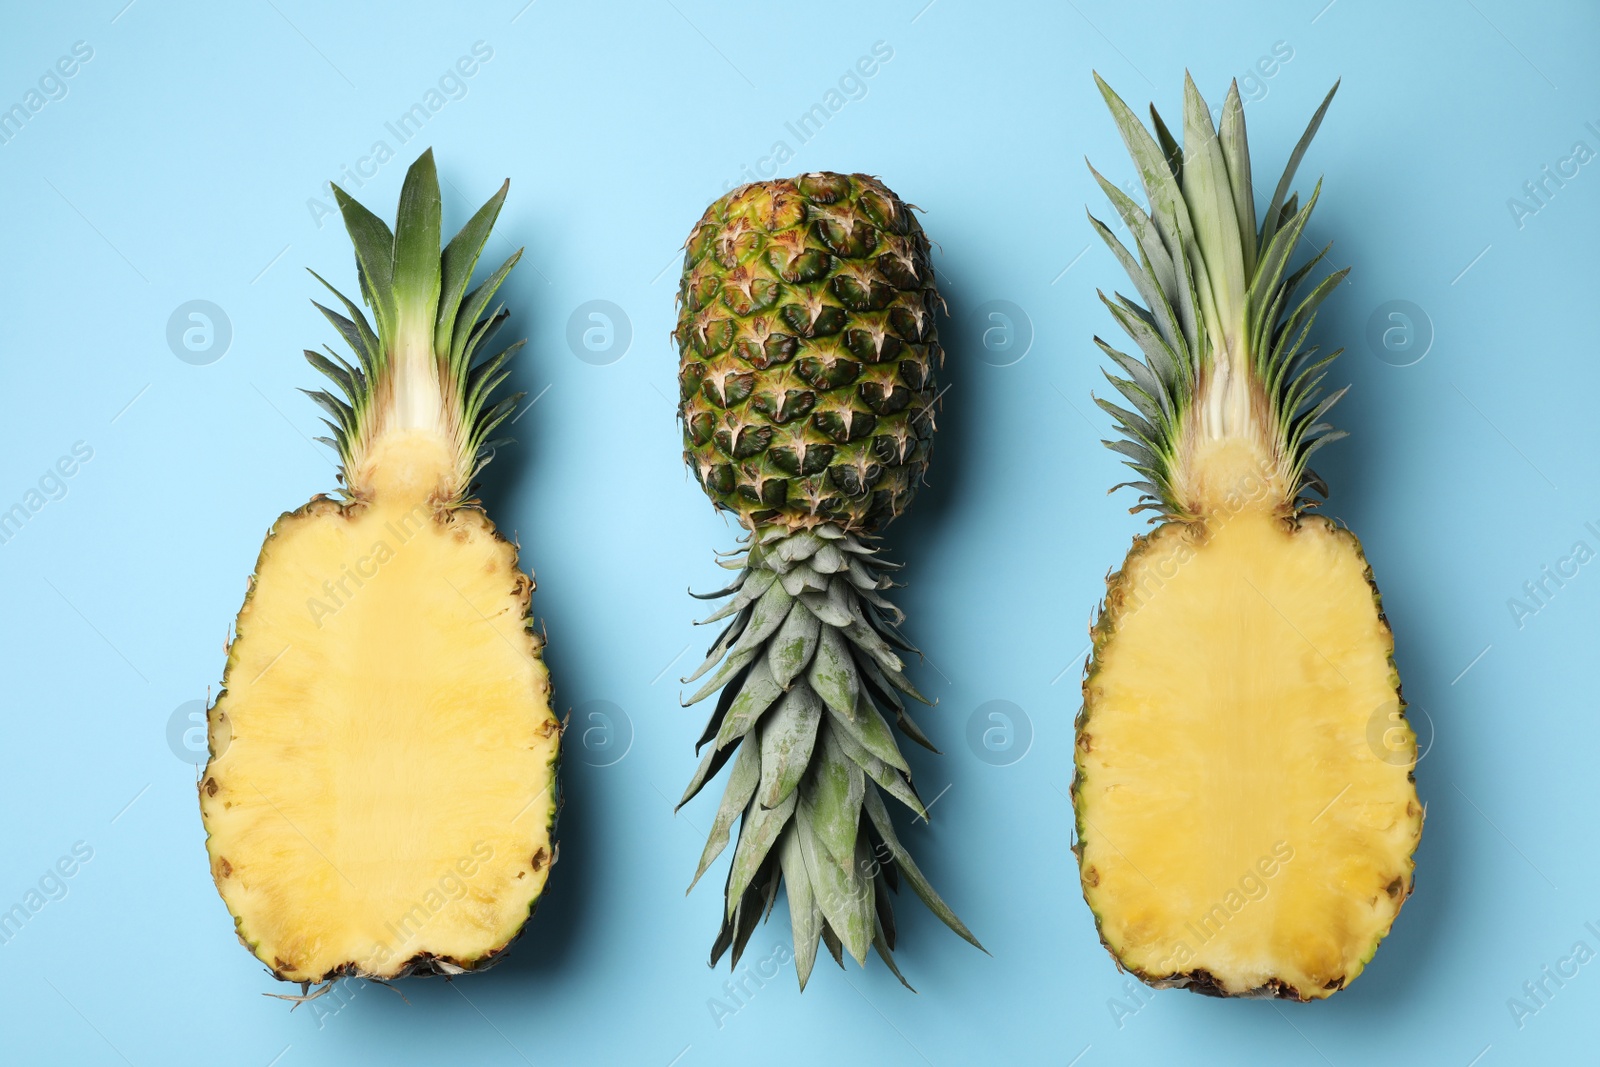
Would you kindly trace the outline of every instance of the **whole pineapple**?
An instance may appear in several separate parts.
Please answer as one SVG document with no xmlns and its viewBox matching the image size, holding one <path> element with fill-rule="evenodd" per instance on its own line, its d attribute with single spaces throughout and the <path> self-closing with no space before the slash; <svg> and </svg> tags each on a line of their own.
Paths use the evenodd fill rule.
<svg viewBox="0 0 1600 1067">
<path fill-rule="evenodd" d="M 908 206 L 868 175 L 812 174 L 737 188 L 709 207 L 688 238 L 675 335 L 680 351 L 680 408 L 687 464 L 716 506 L 735 514 L 748 532 L 747 550 L 722 564 L 740 574 L 721 594 L 733 598 L 704 622 L 732 619 L 689 682 L 717 668 L 689 704 L 722 690 L 698 747 L 709 746 L 679 807 L 731 761 L 734 767 L 694 881 L 726 847 L 734 820 L 741 820 L 712 965 L 730 948 L 735 966 L 757 923 L 786 885 L 801 989 L 809 979 L 820 941 L 840 964 L 846 951 L 861 964 L 872 946 L 894 972 L 895 925 L 887 894 L 902 879 L 951 928 L 976 946 L 976 940 L 929 884 L 898 840 L 880 789 L 927 818 L 883 713 L 891 712 L 907 737 L 933 748 L 907 714 L 902 694 L 927 703 L 907 678 L 900 653 L 916 652 L 898 631 L 903 615 L 881 595 L 892 584 L 873 538 L 908 504 L 928 464 L 937 396 L 935 371 L 942 358 L 935 327 L 937 296 L 926 237 Z"/>
<path fill-rule="evenodd" d="M 341 464 L 342 501 L 322 496 L 276 520 L 263 545 L 229 646 L 223 689 L 209 712 L 210 756 L 199 789 L 212 873 L 242 943 L 279 978 L 307 985 L 345 976 L 386 979 L 417 973 L 459 974 L 491 965 L 520 932 L 542 894 L 552 864 L 559 729 L 529 604 L 534 583 L 518 567 L 518 554 L 471 497 L 472 479 L 494 451 L 491 435 L 515 408 L 518 396 L 494 397 L 521 342 L 482 356 L 506 312 L 492 303 L 520 250 L 474 288 L 470 279 L 508 190 L 504 185 L 441 251 L 440 189 L 431 150 L 409 168 L 394 229 L 336 188 L 335 192 L 353 244 L 361 293 L 375 320 L 334 290 L 344 313 L 317 305 L 355 353 L 354 365 L 333 352 L 305 354 L 344 394 L 309 393 L 328 414 Z"/>
<path fill-rule="evenodd" d="M 1101 299 L 1145 355 L 1142 361 L 1095 340 L 1120 372 L 1107 375 L 1130 407 L 1099 400 L 1124 437 L 1109 444 L 1138 475 L 1139 508 L 1155 511 L 1161 525 L 1136 541 L 1121 569 L 1109 577 L 1084 680 L 1073 787 L 1082 888 L 1104 943 L 1120 965 L 1150 984 L 1218 995 L 1315 999 L 1346 987 L 1371 959 L 1409 893 L 1423 816 L 1413 780 L 1417 740 L 1406 721 L 1389 626 L 1359 542 L 1347 528 L 1305 512 L 1328 489 L 1306 463 L 1317 447 L 1343 436 L 1322 420 L 1344 391 L 1323 395 L 1324 371 L 1334 357 L 1305 344 L 1318 307 L 1348 273 L 1338 270 L 1298 293 L 1328 249 L 1290 270 L 1321 187 L 1301 206 L 1289 186 L 1334 93 L 1315 112 L 1258 224 L 1241 99 L 1231 87 L 1217 129 L 1192 80 L 1186 79 L 1182 148 L 1152 109 L 1154 137 L 1103 81 L 1098 83 L 1145 186 L 1148 214 L 1112 183 L 1094 175 L 1133 235 L 1132 252 L 1096 219 L 1090 221 L 1128 272 L 1143 304 L 1120 295 Z"/>
</svg>

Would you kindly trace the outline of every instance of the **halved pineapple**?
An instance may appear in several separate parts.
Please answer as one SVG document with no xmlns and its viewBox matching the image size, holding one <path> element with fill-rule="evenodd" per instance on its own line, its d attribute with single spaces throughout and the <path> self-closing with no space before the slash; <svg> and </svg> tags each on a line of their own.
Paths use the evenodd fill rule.
<svg viewBox="0 0 1600 1067">
<path fill-rule="evenodd" d="M 542 892 L 554 855 L 555 771 L 560 731 L 530 614 L 531 581 L 518 567 L 517 552 L 468 496 L 471 479 L 493 449 L 486 437 L 514 407 L 516 397 L 488 403 L 517 344 L 474 365 L 475 353 L 505 313 L 484 314 L 517 254 L 470 294 L 466 288 L 507 189 L 503 188 L 440 254 L 440 196 L 430 151 L 407 174 L 395 232 L 343 194 L 339 196 L 376 329 L 342 296 L 348 316 L 322 309 L 356 351 L 359 366 L 307 354 L 347 395 L 311 394 L 329 411 L 343 465 L 344 501 L 321 496 L 277 521 L 263 546 L 229 651 L 223 691 L 209 713 L 211 757 L 199 787 L 213 875 L 244 944 L 280 978 L 310 984 L 346 975 L 387 979 L 421 971 L 453 974 L 486 966 L 517 936 Z"/>
<path fill-rule="evenodd" d="M 1333 94 L 1329 94 L 1296 149 L 1258 230 L 1241 106 L 1236 87 L 1227 95 L 1219 133 L 1191 80 L 1186 82 L 1183 150 L 1155 116 L 1157 142 L 1103 82 L 1099 83 L 1150 194 L 1149 215 L 1103 178 L 1099 181 L 1136 239 L 1137 259 L 1097 220 L 1094 224 L 1125 265 L 1148 306 L 1101 297 L 1146 354 L 1143 363 L 1098 342 L 1128 377 L 1110 379 L 1135 410 L 1100 401 L 1127 438 L 1112 444 L 1141 476 L 1142 503 L 1164 520 L 1109 578 L 1083 686 L 1074 789 L 1082 886 L 1103 940 L 1119 964 L 1149 983 L 1226 996 L 1326 997 L 1358 976 L 1409 894 L 1422 816 L 1413 781 L 1417 742 L 1405 720 L 1389 627 L 1359 543 L 1347 529 L 1305 513 L 1308 492 L 1326 489 L 1305 462 L 1316 446 L 1340 436 L 1319 420 L 1340 394 L 1320 396 L 1322 360 L 1303 346 L 1318 305 L 1347 272 L 1334 272 L 1296 305 L 1293 292 L 1322 256 L 1285 276 L 1315 201 L 1284 200 L 1296 168 Z"/>
</svg>

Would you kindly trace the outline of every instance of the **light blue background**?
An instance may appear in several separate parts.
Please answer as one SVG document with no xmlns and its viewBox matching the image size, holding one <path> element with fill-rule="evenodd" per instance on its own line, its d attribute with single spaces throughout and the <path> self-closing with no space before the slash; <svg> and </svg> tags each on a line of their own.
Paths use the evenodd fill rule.
<svg viewBox="0 0 1600 1067">
<path fill-rule="evenodd" d="M 1216 15 L 1187 4 L 715 4 L 701 0 L 375 5 L 112 1 L 8 9 L 0 39 L 0 107 L 16 102 L 78 40 L 94 55 L 0 152 L 4 237 L 0 268 L 0 509 L 20 500 L 78 440 L 94 455 L 0 552 L 4 729 L 2 909 L 81 840 L 94 855 L 0 952 L 0 1059 L 15 1063 L 300 1065 L 416 1060 L 532 1064 L 933 1063 L 1445 1064 L 1593 1063 L 1600 962 L 1590 963 L 1519 1029 L 1506 1002 L 1600 923 L 1594 673 L 1600 563 L 1589 563 L 1520 628 L 1506 603 L 1582 541 L 1600 550 L 1595 309 L 1600 163 L 1590 163 L 1519 226 L 1506 202 L 1582 142 L 1600 152 L 1600 10 L 1583 3 L 1233 3 Z M 1347 991 L 1317 1006 L 1215 1001 L 1173 991 L 1130 1000 L 1081 900 L 1069 846 L 1072 727 L 1086 620 L 1139 523 L 1103 491 L 1122 476 L 1089 391 L 1104 388 L 1091 335 L 1115 332 L 1094 288 L 1128 287 L 1082 214 L 1111 215 L 1082 158 L 1123 182 L 1133 175 L 1089 75 L 1097 68 L 1137 107 L 1152 98 L 1175 117 L 1187 65 L 1213 104 L 1280 41 L 1293 51 L 1246 106 L 1258 175 L 1269 185 L 1327 86 L 1346 80 L 1301 174 L 1328 176 L 1310 238 L 1356 270 L 1319 321 L 1322 342 L 1350 346 L 1333 377 L 1355 386 L 1335 414 L 1352 436 L 1321 455 L 1335 514 L 1361 534 L 1383 590 L 1408 697 L 1437 731 L 1417 778 L 1428 812 L 1414 896 L 1368 971 Z M 297 1012 L 259 994 L 284 991 L 237 944 L 207 872 L 191 767 L 168 749 L 169 716 L 218 682 L 227 633 L 264 531 L 278 514 L 335 485 L 300 351 L 334 338 L 312 309 L 306 265 L 353 286 L 349 246 L 335 219 L 318 226 L 307 200 L 381 138 L 399 153 L 355 194 L 390 218 L 404 167 L 425 144 L 436 147 L 452 228 L 508 175 L 514 184 L 489 254 L 529 249 L 506 292 L 529 347 L 515 381 L 539 399 L 486 480 L 489 510 L 525 547 L 562 710 L 608 699 L 631 719 L 632 749 L 608 768 L 568 761 L 561 858 L 537 921 L 506 964 L 480 978 L 404 983 L 408 1003 L 377 987 Z M 706 641 L 684 587 L 715 588 L 712 553 L 735 539 L 680 467 L 670 340 L 678 248 L 705 205 L 782 138 L 799 151 L 784 172 L 821 168 L 875 172 L 922 209 L 955 322 L 931 484 L 890 538 L 911 585 L 899 597 L 930 660 L 915 675 L 941 705 L 921 718 L 945 755 L 911 755 L 934 822 L 907 832 L 933 880 L 994 954 L 978 954 L 906 900 L 899 961 L 921 994 L 904 993 L 882 966 L 819 969 L 802 998 L 789 967 L 719 1028 L 707 1006 L 728 975 L 706 970 L 722 875 L 683 897 L 720 788 L 673 817 L 703 713 L 678 709 L 676 681 Z M 981 762 L 965 742 L 968 716 L 989 700 L 1013 701 L 1032 723 L 1032 750 L 1008 767 Z M 167 347 L 167 317 L 192 298 L 225 308 L 234 338 L 220 362 L 190 366 Z M 964 314 L 990 299 L 1015 302 L 1031 321 L 1031 350 L 1013 366 L 960 339 Z M 1423 308 L 1432 350 L 1411 367 L 1381 361 L 1364 339 L 1375 308 L 1399 298 Z M 569 315 L 590 299 L 625 308 L 632 345 L 609 366 L 580 361 L 565 341 Z M 384 129 L 479 40 L 494 55 L 406 146 Z M 880 40 L 894 55 L 803 147 L 785 129 Z M 752 940 L 747 965 L 789 940 L 783 908 Z"/>
</svg>

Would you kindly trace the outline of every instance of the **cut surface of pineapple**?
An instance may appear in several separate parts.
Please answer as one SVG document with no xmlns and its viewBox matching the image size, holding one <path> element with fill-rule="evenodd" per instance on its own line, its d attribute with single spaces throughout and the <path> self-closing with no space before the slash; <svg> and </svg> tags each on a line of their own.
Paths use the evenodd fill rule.
<svg viewBox="0 0 1600 1067">
<path fill-rule="evenodd" d="M 1416 741 L 1401 716 L 1390 636 L 1356 538 L 1319 517 L 1287 520 L 1264 510 L 1248 510 L 1216 525 L 1165 524 L 1135 549 L 1112 585 L 1101 627 L 1105 644 L 1089 683 L 1077 757 L 1083 886 L 1106 942 L 1123 965 L 1152 981 L 1199 985 L 1230 996 L 1293 990 L 1312 997 L 1341 987 L 1360 972 L 1411 890 L 1412 859 L 1422 817 L 1410 779 Z"/>
<path fill-rule="evenodd" d="M 1322 446 L 1345 435 L 1324 418 L 1344 392 L 1323 390 L 1330 355 L 1309 342 L 1319 306 L 1344 281 L 1348 267 L 1311 282 L 1326 249 L 1294 268 L 1321 182 L 1304 203 L 1290 191 L 1297 168 L 1335 93 L 1331 90 L 1293 151 L 1263 215 L 1258 217 L 1241 96 L 1231 85 L 1217 126 L 1192 79 L 1185 77 L 1182 146 L 1152 107 L 1153 134 L 1103 80 L 1098 84 L 1144 184 L 1149 212 L 1097 172 L 1095 177 L 1132 235 L 1137 257 L 1101 222 L 1091 221 L 1147 304 L 1119 295 L 1100 297 L 1143 355 L 1138 359 L 1095 339 L 1117 369 L 1107 374 L 1122 403 L 1096 398 L 1116 422 L 1119 439 L 1106 442 L 1135 473 L 1139 504 L 1161 521 L 1108 579 L 1083 684 L 1073 791 L 1081 884 L 1103 941 L 1120 965 L 1149 983 L 1218 995 L 1319 999 L 1347 986 L 1371 959 L 1410 892 L 1423 815 L 1412 776 L 1419 755 L 1402 699 L 1391 634 L 1359 541 L 1345 528 L 1307 513 L 1329 489 L 1307 461 Z"/>
<path fill-rule="evenodd" d="M 422 957 L 467 969 L 507 944 L 523 925 L 542 890 L 552 858 L 553 769 L 559 735 L 536 634 L 526 628 L 531 582 L 518 571 L 516 551 L 477 508 L 437 510 L 427 504 L 350 506 L 323 499 L 281 519 L 264 546 L 230 654 L 228 693 L 212 712 L 219 751 L 201 787 L 213 873 L 246 944 L 282 978 L 315 982 L 337 971 L 394 978 Z"/>
<path fill-rule="evenodd" d="M 340 460 L 341 502 L 322 495 L 278 520 L 265 538 L 229 650 L 222 689 L 208 715 L 210 757 L 199 787 L 211 872 L 241 941 L 280 979 L 312 984 L 343 976 L 391 978 L 418 973 L 457 974 L 489 966 L 516 939 L 540 897 L 553 863 L 560 725 L 551 708 L 549 680 L 531 617 L 533 582 L 473 496 L 473 478 L 503 442 L 490 436 L 512 413 L 522 395 L 496 396 L 521 341 L 486 356 L 483 348 L 508 313 L 491 304 L 520 251 L 473 288 L 475 264 L 498 216 L 506 184 L 441 248 L 439 184 L 430 149 L 407 170 L 394 229 L 334 187 L 356 255 L 360 291 L 375 320 L 329 284 L 343 312 L 317 305 L 355 355 L 352 363 L 331 348 L 305 356 L 338 390 L 308 392 L 323 410 Z"/>
</svg>

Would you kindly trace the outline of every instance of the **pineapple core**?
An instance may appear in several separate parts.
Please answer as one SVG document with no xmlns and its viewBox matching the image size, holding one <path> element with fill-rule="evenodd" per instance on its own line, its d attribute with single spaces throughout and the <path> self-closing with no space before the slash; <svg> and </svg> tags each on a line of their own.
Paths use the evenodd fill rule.
<svg viewBox="0 0 1600 1067">
<path fill-rule="evenodd" d="M 1083 883 L 1106 943 L 1125 966 L 1155 983 L 1189 984 L 1227 995 L 1266 993 L 1310 999 L 1342 987 L 1362 970 L 1408 894 L 1421 813 L 1409 775 L 1416 759 L 1414 735 L 1393 736 L 1400 708 L 1389 634 L 1355 538 L 1321 518 L 1284 519 L 1277 499 L 1239 494 L 1237 505 L 1202 524 L 1166 523 L 1135 548 L 1107 595 L 1110 630 L 1087 681 L 1077 757 Z"/>
<path fill-rule="evenodd" d="M 364 454 L 351 476 L 351 487 L 360 497 L 402 502 L 447 499 L 455 495 L 458 488 L 457 449 L 434 429 L 396 429 L 381 435 Z"/>
<path fill-rule="evenodd" d="M 438 509 L 426 499 L 433 483 L 425 441 L 394 441 L 415 452 L 406 463 L 392 450 L 379 490 L 408 490 L 347 507 L 322 499 L 282 518 L 266 541 L 230 653 L 229 686 L 212 712 L 213 760 L 201 788 L 213 873 L 247 947 L 285 980 L 317 981 L 343 973 L 392 978 L 423 957 L 468 970 L 506 946 L 526 920 L 551 866 L 552 766 L 560 736 L 536 636 L 525 624 L 531 582 L 518 572 L 516 553 L 478 508 Z"/>
</svg>

